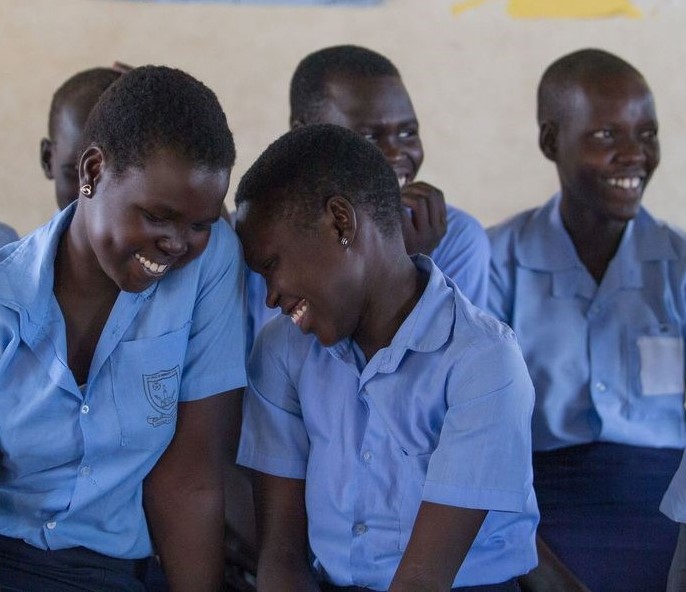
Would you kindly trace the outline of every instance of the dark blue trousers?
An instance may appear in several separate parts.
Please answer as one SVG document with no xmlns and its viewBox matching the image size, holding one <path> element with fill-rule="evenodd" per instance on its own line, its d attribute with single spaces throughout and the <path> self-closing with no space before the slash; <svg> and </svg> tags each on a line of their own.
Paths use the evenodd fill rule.
<svg viewBox="0 0 686 592">
<path fill-rule="evenodd" d="M 0 591 L 5 592 L 145 592 L 144 579 L 148 559 L 127 560 L 108 557 L 82 547 L 52 551 L 47 551 L 34 547 L 19 540 L 0 536 Z"/>
</svg>

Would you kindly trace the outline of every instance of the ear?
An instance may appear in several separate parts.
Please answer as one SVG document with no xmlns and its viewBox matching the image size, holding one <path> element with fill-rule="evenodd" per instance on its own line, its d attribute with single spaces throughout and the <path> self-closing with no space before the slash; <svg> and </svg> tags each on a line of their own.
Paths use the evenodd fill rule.
<svg viewBox="0 0 686 592">
<path fill-rule="evenodd" d="M 556 162 L 558 145 L 558 135 L 559 129 L 557 123 L 550 121 L 543 121 L 539 127 L 539 147 L 543 154 L 551 161 Z"/>
<path fill-rule="evenodd" d="M 346 248 L 352 246 L 357 230 L 357 224 L 356 213 L 354 207 L 346 198 L 339 196 L 335 196 L 328 199 L 325 206 L 325 210 L 331 222 L 331 227 L 335 233 L 337 240 Z"/>
<path fill-rule="evenodd" d="M 40 143 L 40 161 L 41 167 L 47 179 L 52 180 L 54 179 L 52 168 L 52 160 L 53 156 L 52 151 L 52 142 L 47 138 L 43 138 Z"/>
<path fill-rule="evenodd" d="M 93 193 L 97 183 L 100 179 L 104 169 L 105 163 L 105 156 L 101 149 L 97 146 L 91 145 L 82 154 L 79 164 L 79 185 L 90 184 L 93 188 Z"/>
</svg>

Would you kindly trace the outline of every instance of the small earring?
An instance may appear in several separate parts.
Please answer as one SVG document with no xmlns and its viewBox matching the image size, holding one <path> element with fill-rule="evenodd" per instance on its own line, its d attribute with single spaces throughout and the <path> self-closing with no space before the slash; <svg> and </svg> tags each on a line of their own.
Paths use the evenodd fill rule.
<svg viewBox="0 0 686 592">
<path fill-rule="evenodd" d="M 92 192 L 92 186 L 89 184 L 85 184 L 80 187 L 80 193 L 87 197 L 91 196 Z"/>
<path fill-rule="evenodd" d="M 340 239 L 340 243 L 343 247 L 347 247 L 349 244 L 349 240 L 345 237 L 341 237 Z"/>
</svg>

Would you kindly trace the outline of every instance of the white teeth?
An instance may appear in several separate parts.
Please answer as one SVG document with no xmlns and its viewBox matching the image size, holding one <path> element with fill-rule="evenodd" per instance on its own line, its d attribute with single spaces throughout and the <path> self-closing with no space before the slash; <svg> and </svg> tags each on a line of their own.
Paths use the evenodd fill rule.
<svg viewBox="0 0 686 592">
<path fill-rule="evenodd" d="M 641 177 L 626 177 L 622 178 L 608 178 L 608 184 L 614 187 L 620 187 L 624 189 L 635 189 L 639 187 L 641 183 Z"/>
<path fill-rule="evenodd" d="M 307 303 L 303 303 L 303 304 L 292 312 L 290 316 L 291 319 L 294 324 L 299 325 L 304 315 L 307 311 L 308 307 Z"/>
<path fill-rule="evenodd" d="M 154 274 L 160 274 L 164 273 L 168 266 L 167 264 L 160 264 L 151 261 L 139 254 L 137 252 L 134 256 L 145 268 Z"/>
<path fill-rule="evenodd" d="M 407 180 L 407 176 L 399 176 L 398 179 L 399 187 L 402 188 L 406 184 Z"/>
</svg>

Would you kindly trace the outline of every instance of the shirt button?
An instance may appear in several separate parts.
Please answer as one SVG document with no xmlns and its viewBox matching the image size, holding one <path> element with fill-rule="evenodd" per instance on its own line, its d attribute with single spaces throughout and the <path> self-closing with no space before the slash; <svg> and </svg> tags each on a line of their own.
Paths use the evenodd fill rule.
<svg viewBox="0 0 686 592">
<path fill-rule="evenodd" d="M 607 389 L 606 385 L 602 382 L 597 382 L 595 386 L 598 391 L 601 392 L 605 392 Z"/>
<path fill-rule="evenodd" d="M 371 451 L 368 450 L 363 453 L 363 459 L 366 463 L 370 463 L 372 459 L 372 455 L 373 456 Z"/>
<path fill-rule="evenodd" d="M 80 469 L 80 475 L 85 477 L 90 475 L 92 471 L 90 467 L 89 466 L 85 466 Z"/>
<path fill-rule="evenodd" d="M 56 526 L 56 522 L 52 521 L 46 523 L 46 527 L 50 530 L 53 530 Z"/>
<path fill-rule="evenodd" d="M 88 414 L 90 410 L 89 406 L 86 404 L 84 404 L 81 408 L 81 413 L 84 414 Z"/>
<path fill-rule="evenodd" d="M 354 525 L 354 533 L 357 535 L 361 535 L 367 532 L 368 528 L 365 524 L 361 523 L 358 523 Z"/>
</svg>

